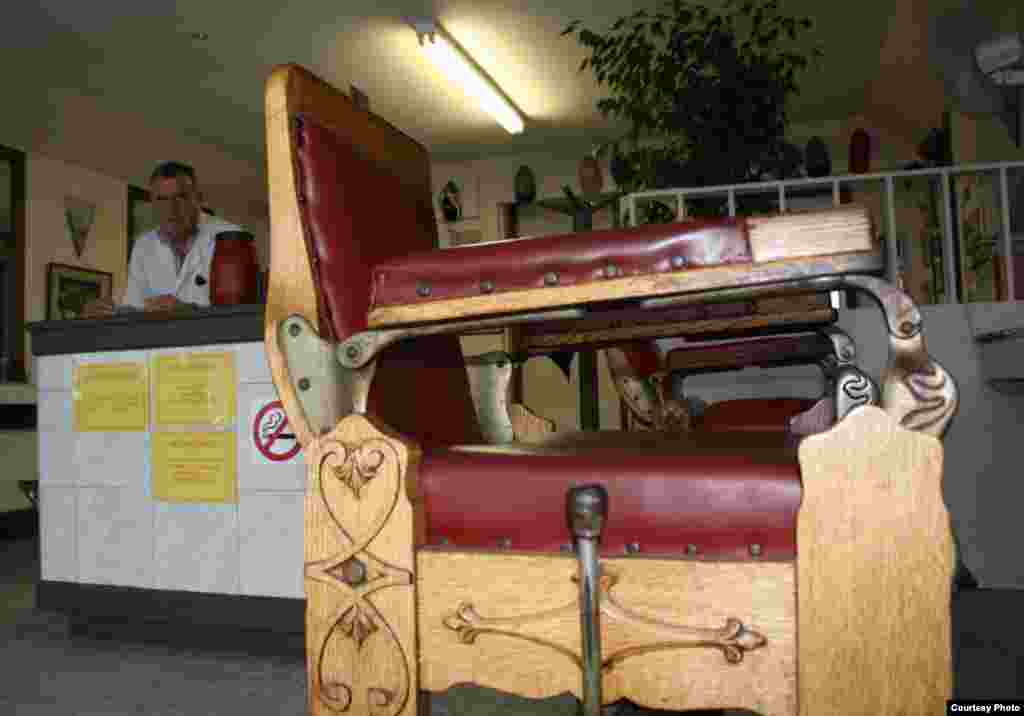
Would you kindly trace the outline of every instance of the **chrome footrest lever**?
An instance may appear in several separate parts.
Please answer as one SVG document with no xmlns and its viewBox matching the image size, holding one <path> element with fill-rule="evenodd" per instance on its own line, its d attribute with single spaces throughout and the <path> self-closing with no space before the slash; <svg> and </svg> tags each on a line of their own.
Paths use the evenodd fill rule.
<svg viewBox="0 0 1024 716">
<path fill-rule="evenodd" d="M 608 499 L 606 490 L 601 485 L 587 485 L 570 489 L 567 498 L 568 523 L 574 538 L 579 571 L 579 600 L 581 612 L 582 660 L 582 716 L 600 716 L 602 704 L 602 657 L 600 627 L 600 567 L 598 557 L 598 543 L 607 517 Z"/>
</svg>

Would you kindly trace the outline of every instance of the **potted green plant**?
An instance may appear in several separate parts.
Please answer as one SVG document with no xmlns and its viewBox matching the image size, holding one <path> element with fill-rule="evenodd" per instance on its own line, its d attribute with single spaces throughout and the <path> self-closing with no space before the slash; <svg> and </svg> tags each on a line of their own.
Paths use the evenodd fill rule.
<svg viewBox="0 0 1024 716">
<path fill-rule="evenodd" d="M 778 1 L 728 0 L 716 7 L 683 0 L 670 0 L 652 12 L 641 10 L 615 20 L 607 30 L 599 31 L 583 26 L 580 20 L 571 21 L 561 34 L 573 36 L 588 52 L 579 69 L 593 72 L 599 85 L 609 92 L 596 105 L 604 116 L 627 123 L 629 131 L 622 139 L 609 143 L 612 175 L 621 189 L 635 190 L 745 182 L 769 176 L 784 178 L 797 175 L 802 157 L 799 149 L 785 141 L 788 99 L 798 92 L 798 75 L 822 54 L 820 47 L 802 42 L 800 36 L 813 27 L 811 19 L 781 13 Z"/>
</svg>

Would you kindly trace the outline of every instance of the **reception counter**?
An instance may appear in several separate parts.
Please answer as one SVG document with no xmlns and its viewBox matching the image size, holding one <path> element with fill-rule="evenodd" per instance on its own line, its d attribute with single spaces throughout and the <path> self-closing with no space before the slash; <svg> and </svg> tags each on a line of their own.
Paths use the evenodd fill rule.
<svg viewBox="0 0 1024 716">
<path fill-rule="evenodd" d="M 305 472 L 301 453 L 286 427 L 263 352 L 263 306 L 236 306 L 199 310 L 170 317 L 141 314 L 116 316 L 105 320 L 39 322 L 30 326 L 38 392 L 41 576 L 37 600 L 40 608 L 66 612 L 79 620 L 128 620 L 226 626 L 298 634 L 303 630 L 303 495 Z"/>
</svg>

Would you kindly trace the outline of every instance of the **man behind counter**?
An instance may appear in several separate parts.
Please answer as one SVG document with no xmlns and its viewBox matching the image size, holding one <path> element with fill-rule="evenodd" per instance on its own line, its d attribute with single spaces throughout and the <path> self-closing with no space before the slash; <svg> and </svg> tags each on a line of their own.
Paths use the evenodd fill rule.
<svg viewBox="0 0 1024 716">
<path fill-rule="evenodd" d="M 210 268 L 217 234 L 224 231 L 241 231 L 240 227 L 202 212 L 200 206 L 201 198 L 194 169 L 183 163 L 171 161 L 160 164 L 151 174 L 149 183 L 152 202 L 160 225 L 137 238 L 129 262 L 127 284 L 121 304 L 116 308 L 110 300 L 98 299 L 83 308 L 83 317 L 96 318 L 112 315 L 117 309 L 155 311 L 163 311 L 190 304 L 205 307 L 210 305 Z"/>
</svg>

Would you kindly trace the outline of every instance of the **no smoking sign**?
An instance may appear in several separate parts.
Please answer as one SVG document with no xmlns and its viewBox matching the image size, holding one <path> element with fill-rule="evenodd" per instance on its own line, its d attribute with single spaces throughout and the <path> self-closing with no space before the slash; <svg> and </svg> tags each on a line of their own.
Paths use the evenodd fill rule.
<svg viewBox="0 0 1024 716">
<path fill-rule="evenodd" d="M 252 423 L 252 438 L 256 453 L 254 457 L 273 462 L 284 462 L 290 460 L 299 454 L 301 447 L 289 425 L 287 416 L 280 401 L 274 401 L 264 404 L 256 410 Z"/>
</svg>

